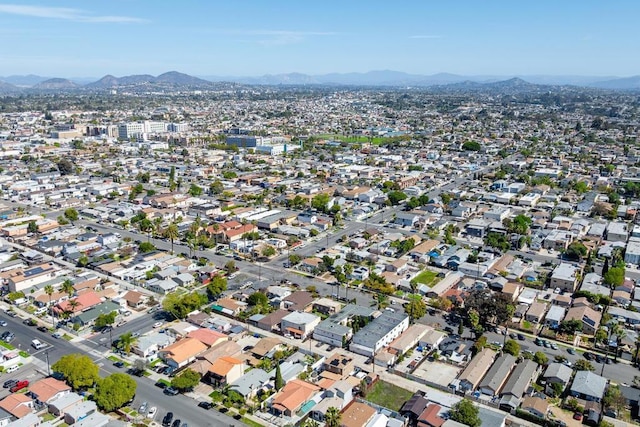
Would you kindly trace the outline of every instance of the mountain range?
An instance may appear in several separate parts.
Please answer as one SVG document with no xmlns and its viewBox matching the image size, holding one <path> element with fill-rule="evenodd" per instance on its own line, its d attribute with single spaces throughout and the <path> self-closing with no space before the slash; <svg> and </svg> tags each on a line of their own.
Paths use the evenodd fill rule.
<svg viewBox="0 0 640 427">
<path fill-rule="evenodd" d="M 566 85 L 618 90 L 640 89 L 640 75 L 623 78 L 616 77 L 531 75 L 513 76 L 479 75 L 471 76 L 443 73 L 428 75 L 411 74 L 397 71 L 379 70 L 362 73 L 335 73 L 316 75 L 297 73 L 266 75 L 253 77 L 209 76 L 197 77 L 173 71 L 156 76 L 146 74 L 118 77 L 107 75 L 99 79 L 85 77 L 79 78 L 53 78 L 34 75 L 0 77 L 0 93 L 10 94 L 26 91 L 67 91 L 124 89 L 129 90 L 183 89 L 204 89 L 217 87 L 221 83 L 233 83 L 251 85 L 332 85 L 355 86 L 418 87 L 439 87 L 451 85 L 456 89 L 490 88 L 499 89 L 491 84 L 499 82 L 511 82 L 508 86 L 512 89 L 517 87 L 523 90 L 527 88 L 524 84 L 552 86 Z"/>
</svg>

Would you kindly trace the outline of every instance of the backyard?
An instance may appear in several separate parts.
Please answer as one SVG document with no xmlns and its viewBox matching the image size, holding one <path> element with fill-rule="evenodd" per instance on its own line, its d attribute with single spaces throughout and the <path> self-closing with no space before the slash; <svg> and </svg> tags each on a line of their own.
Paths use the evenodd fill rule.
<svg viewBox="0 0 640 427">
<path fill-rule="evenodd" d="M 412 392 L 381 380 L 375 383 L 366 396 L 366 400 L 394 411 L 399 411 L 403 404 L 410 399 L 413 394 Z"/>
<path fill-rule="evenodd" d="M 418 283 L 423 284 L 429 287 L 431 287 L 435 285 L 438 281 L 437 273 L 429 270 L 424 269 L 421 273 L 420 273 L 416 276 L 414 280 Z"/>
</svg>

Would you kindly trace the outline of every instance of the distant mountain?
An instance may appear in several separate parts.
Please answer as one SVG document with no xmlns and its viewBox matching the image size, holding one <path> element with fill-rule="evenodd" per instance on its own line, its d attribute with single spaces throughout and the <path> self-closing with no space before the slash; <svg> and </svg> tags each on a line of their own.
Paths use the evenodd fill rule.
<svg viewBox="0 0 640 427">
<path fill-rule="evenodd" d="M 623 90 L 636 89 L 640 89 L 640 75 L 632 76 L 632 77 L 612 79 L 593 83 L 589 86 L 605 89 L 614 89 Z"/>
<path fill-rule="evenodd" d="M 0 81 L 0 94 L 11 94 L 16 93 L 20 91 L 20 88 L 19 88 L 12 84 L 2 81 Z"/>
<path fill-rule="evenodd" d="M 36 84 L 31 89 L 38 90 L 59 90 L 76 89 L 82 86 L 68 79 L 58 78 L 52 78 Z"/>
<path fill-rule="evenodd" d="M 204 80 L 199 78 L 175 71 L 173 71 L 162 74 L 155 78 L 154 83 L 165 83 L 177 85 L 188 86 L 206 86 L 211 85 L 211 81 Z"/>
<path fill-rule="evenodd" d="M 46 77 L 30 74 L 28 75 L 15 75 L 4 77 L 0 77 L 0 81 L 6 82 L 16 86 L 26 87 L 30 87 L 47 80 L 52 77 Z"/>
</svg>

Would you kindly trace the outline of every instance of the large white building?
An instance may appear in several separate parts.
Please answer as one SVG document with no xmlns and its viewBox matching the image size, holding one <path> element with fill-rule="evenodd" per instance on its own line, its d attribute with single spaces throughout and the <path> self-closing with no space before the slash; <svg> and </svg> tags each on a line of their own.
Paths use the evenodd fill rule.
<svg viewBox="0 0 640 427">
<path fill-rule="evenodd" d="M 137 138 L 141 137 L 145 134 L 152 133 L 164 133 L 168 131 L 168 126 L 166 122 L 152 121 L 144 121 L 142 122 L 136 122 L 122 123 L 118 125 L 118 137 L 122 139 Z"/>
<path fill-rule="evenodd" d="M 409 327 L 409 318 L 405 313 L 384 311 L 385 312 L 373 320 L 355 334 L 349 347 L 350 351 L 366 356 L 373 356 L 402 334 Z"/>
</svg>

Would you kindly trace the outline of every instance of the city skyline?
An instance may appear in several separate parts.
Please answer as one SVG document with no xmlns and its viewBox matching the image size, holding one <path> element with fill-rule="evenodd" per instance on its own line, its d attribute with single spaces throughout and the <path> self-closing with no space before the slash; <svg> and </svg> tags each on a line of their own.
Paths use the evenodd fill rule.
<svg viewBox="0 0 640 427">
<path fill-rule="evenodd" d="M 379 1 L 340 3 L 304 4 L 281 0 L 277 5 L 257 2 L 201 4 L 188 0 L 178 4 L 127 0 L 91 3 L 67 0 L 55 5 L 0 3 L 0 32 L 5 42 L 0 49 L 0 75 L 35 74 L 65 77 L 142 74 L 159 74 L 171 70 L 202 76 L 252 76 L 298 72 L 308 74 L 363 72 L 387 69 L 426 75 L 444 72 L 465 75 L 583 75 L 623 77 L 640 74 L 640 59 L 626 54 L 635 50 L 639 38 L 634 29 L 633 19 L 640 11 L 640 4 L 624 0 L 612 5 L 594 1 L 553 3 L 549 1 L 514 5 L 510 2 L 496 1 L 482 7 L 471 1 L 458 1 L 455 5 L 414 1 L 391 5 Z"/>
</svg>

